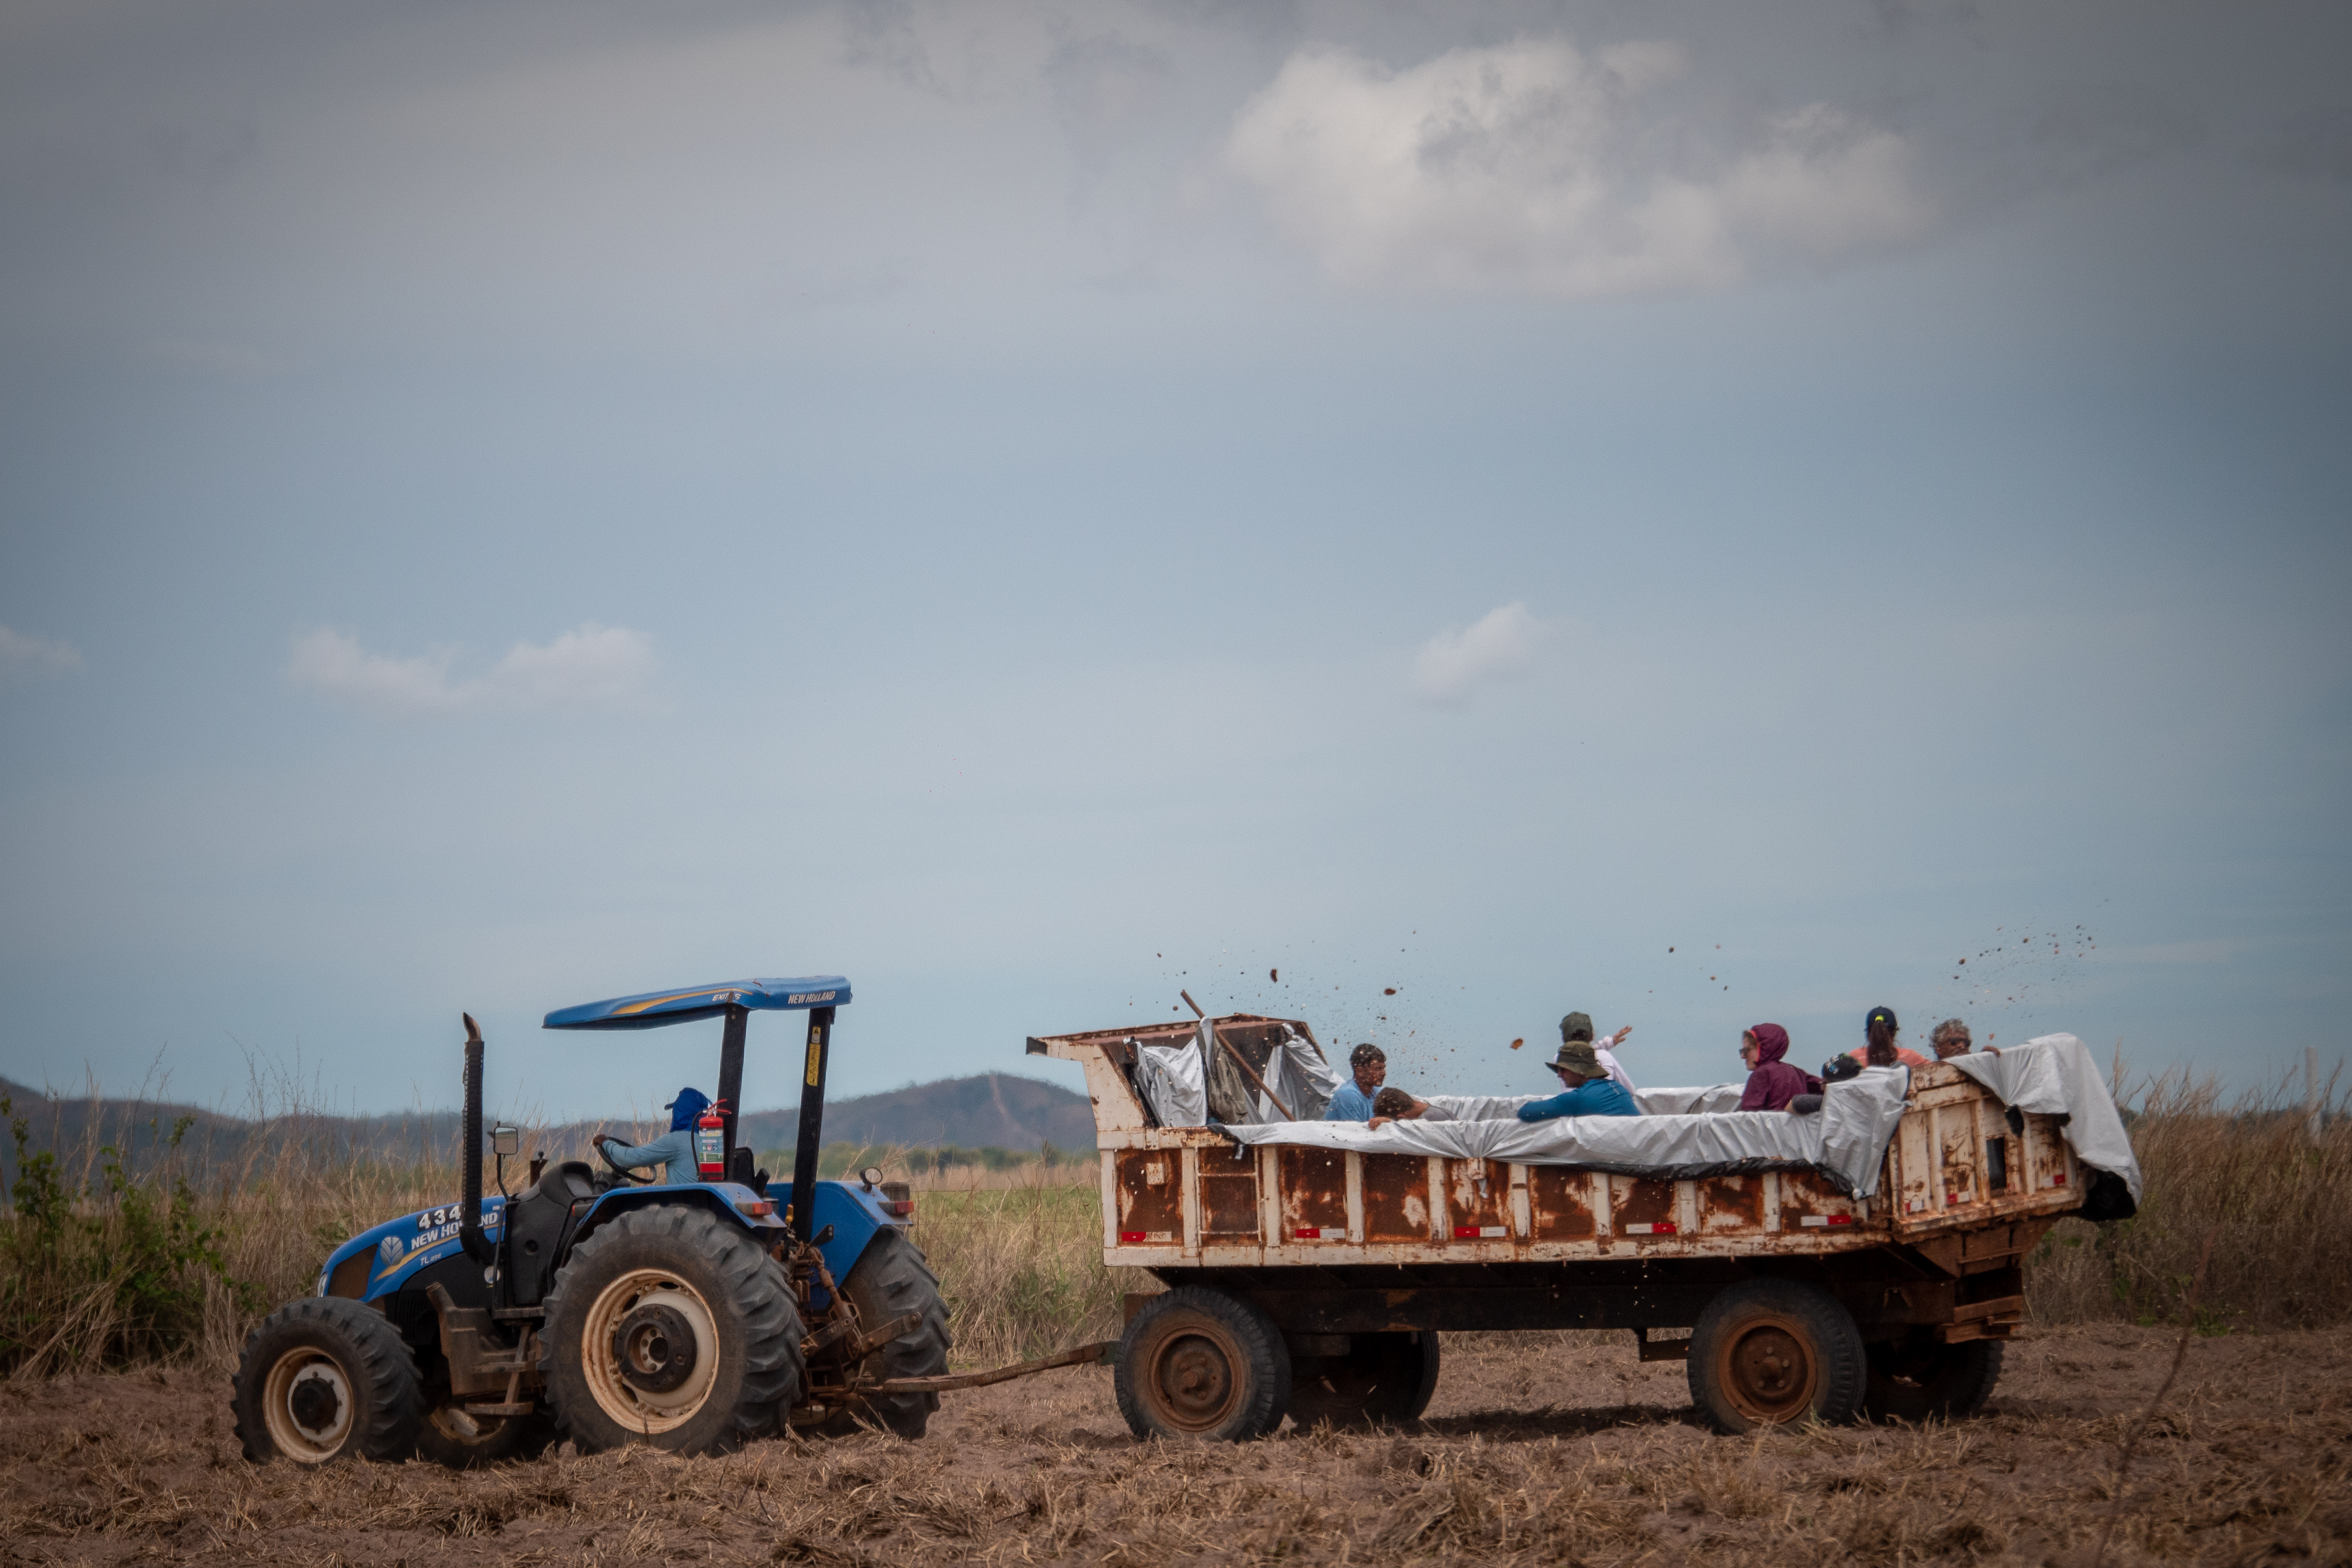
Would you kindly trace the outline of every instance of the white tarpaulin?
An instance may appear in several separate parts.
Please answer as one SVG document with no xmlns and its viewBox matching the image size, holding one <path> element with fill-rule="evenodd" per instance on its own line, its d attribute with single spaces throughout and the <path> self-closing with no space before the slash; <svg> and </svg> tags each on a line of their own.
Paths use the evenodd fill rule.
<svg viewBox="0 0 2352 1568">
<path fill-rule="evenodd" d="M 1286 1026 L 1285 1037 L 1271 1054 L 1263 1077 L 1278 1101 L 1300 1121 L 1320 1120 L 1341 1082 L 1339 1073 L 1310 1043 Z M 1254 1095 L 1255 1123 L 1272 1122 L 1280 1119 L 1280 1113 L 1264 1094 Z"/>
<path fill-rule="evenodd" d="M 1139 1046 L 1134 1077 L 1154 1115 L 1163 1126 L 1201 1126 L 1207 1121 L 1207 1093 L 1203 1061 L 1196 1042 L 1180 1046 Z"/>
<path fill-rule="evenodd" d="M 1521 1123 L 1515 1111 L 1531 1097 L 1446 1097 L 1433 1100 L 1464 1120 L 1398 1121 L 1376 1129 L 1356 1122 L 1288 1122 L 1228 1128 L 1231 1135 L 1246 1143 L 1275 1143 L 1580 1167 L 1661 1180 L 1748 1173 L 1780 1168 L 1816 1168 L 1850 1194 L 1866 1196 L 1876 1191 L 1885 1149 L 1905 1110 L 1908 1069 L 1883 1067 L 1830 1087 L 1819 1114 L 1699 1110 L 1624 1117 L 1588 1116 Z M 1651 1090 L 1639 1097 L 1645 1105 L 1738 1103 L 1738 1086 L 1713 1086 L 1706 1089 Z"/>
<path fill-rule="evenodd" d="M 1948 1064 L 1973 1079 L 2004 1102 L 2022 1111 L 2063 1117 L 2063 1134 L 2080 1162 L 2123 1180 L 2136 1206 L 2142 1193 L 2142 1178 L 2129 1138 L 2109 1089 L 2082 1041 L 2069 1033 L 2037 1037 L 2018 1047 L 1976 1052 L 1951 1058 Z"/>
</svg>

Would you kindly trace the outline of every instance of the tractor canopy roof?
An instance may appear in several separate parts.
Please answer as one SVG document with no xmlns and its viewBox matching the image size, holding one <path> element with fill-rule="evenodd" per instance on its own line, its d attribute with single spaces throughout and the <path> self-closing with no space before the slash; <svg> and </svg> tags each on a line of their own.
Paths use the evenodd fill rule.
<svg viewBox="0 0 2352 1568">
<path fill-rule="evenodd" d="M 611 999 L 551 1012 L 543 1018 L 544 1028 L 633 1029 L 657 1027 L 720 1016 L 731 1005 L 752 1010 L 796 1010 L 843 1005 L 851 1002 L 851 984 L 841 975 L 775 979 L 748 979 Z"/>
</svg>

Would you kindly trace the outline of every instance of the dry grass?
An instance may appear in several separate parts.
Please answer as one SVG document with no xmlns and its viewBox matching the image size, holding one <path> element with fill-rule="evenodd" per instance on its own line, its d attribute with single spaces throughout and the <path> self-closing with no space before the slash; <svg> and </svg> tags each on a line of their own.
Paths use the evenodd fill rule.
<svg viewBox="0 0 2352 1568">
<path fill-rule="evenodd" d="M 306 1139 L 310 1112 L 289 1099 L 261 1121 L 239 1162 L 224 1165 L 202 1149 L 169 1147 L 110 1187 L 105 1152 L 84 1140 L 55 1165 L 56 1211 L 45 1222 L 26 1211 L 37 1187 L 19 1173 L 0 1226 L 0 1369 L 23 1376 L 142 1364 L 230 1365 L 257 1316 L 313 1289 L 318 1268 L 335 1243 L 375 1223 L 456 1196 L 454 1160 L 403 1164 L 352 1159 Z M 2155 1321 L 2171 1312 L 2204 1232 L 2221 1226 L 2200 1326 L 2207 1331 L 2341 1323 L 2352 1300 L 2352 1120 L 2331 1088 L 2320 1138 L 2309 1136 L 2295 1091 L 2226 1103 L 2215 1088 L 2173 1077 L 2145 1086 L 2133 1134 L 2147 1174 L 2147 1202 L 2135 1220 L 2102 1227 L 2064 1221 L 2030 1264 L 2027 1287 L 2035 1321 Z M 949 1293 L 958 1367 L 999 1364 L 1118 1331 L 1122 1295 L 1152 1288 L 1148 1279 L 1102 1266 L 1096 1164 L 1084 1159 L 998 1173 L 969 1168 L 919 1179 L 916 1232 Z M 588 1158 L 586 1149 L 550 1149 L 555 1158 Z M 904 1161 L 884 1155 L 885 1168 L 904 1175 Z"/>
<path fill-rule="evenodd" d="M 2333 1081 L 2310 1103 L 2323 1125 L 2314 1137 L 2300 1078 L 2271 1092 L 2247 1094 L 2227 1101 L 2213 1082 L 2174 1074 L 2153 1079 L 2125 1098 L 2140 1108 L 2131 1131 L 2146 1184 L 2140 1211 L 2133 1219 L 2102 1226 L 2063 1220 L 2031 1260 L 2027 1272 L 2029 1304 L 2035 1320 L 2047 1322 L 2122 1320 L 2148 1324 L 2168 1316 L 2193 1270 L 2200 1247 L 2209 1231 L 2217 1236 L 2198 1325 L 2208 1334 L 2242 1328 L 2311 1327 L 2343 1321 L 2352 1306 L 2352 1119 Z"/>
<path fill-rule="evenodd" d="M 2000 1563 L 2082 1564 L 2106 1518 L 2118 1439 L 2146 1404 L 2170 1351 L 2167 1333 L 2125 1326 L 2041 1331 L 2011 1347 L 2011 1368 L 1985 1418 L 1948 1426 L 1812 1430 L 1733 1440 L 1689 1423 L 1678 1367 L 1639 1363 L 1625 1334 L 1453 1340 L 1431 1419 L 1404 1431 L 1297 1431 L 1238 1447 L 1135 1443 L 1115 1414 L 1106 1373 L 1092 1368 L 948 1397 L 927 1440 L 769 1441 L 721 1460 L 680 1460 L 641 1448 L 452 1474 L 425 1465 L 250 1468 L 235 1456 L 217 1380 L 184 1371 L 0 1384 L 0 1557 L 12 1562 L 208 1562 L 559 1564 L 703 1561 L 829 1565 L 1229 1563 L 1528 1565 L 1698 1562 L 1742 1568 L 1817 1568 L 1825 1563 Z M 2110 1560 L 2341 1565 L 2352 1552 L 2352 1350 L 2338 1336 L 2305 1333 L 2196 1341 L 2175 1394 L 2146 1438 Z"/>
</svg>

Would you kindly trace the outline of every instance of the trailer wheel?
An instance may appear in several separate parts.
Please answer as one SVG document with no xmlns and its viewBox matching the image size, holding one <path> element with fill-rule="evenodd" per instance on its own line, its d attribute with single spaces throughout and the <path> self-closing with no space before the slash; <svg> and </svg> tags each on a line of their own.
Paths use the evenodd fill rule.
<svg viewBox="0 0 2352 1568">
<path fill-rule="evenodd" d="M 1115 1393 L 1120 1412 L 1137 1436 L 1243 1441 L 1267 1435 L 1280 1424 L 1293 1395 L 1291 1362 L 1283 1336 L 1260 1309 L 1220 1290 L 1188 1285 L 1154 1297 L 1135 1314 L 1121 1338 L 1115 1364 Z"/>
<path fill-rule="evenodd" d="M 233 1384 L 235 1427 L 247 1459 L 261 1463 L 281 1457 L 315 1466 L 357 1456 L 379 1461 L 404 1460 L 415 1447 L 422 1405 L 415 1365 L 407 1345 L 383 1312 L 341 1296 L 298 1300 L 272 1314 L 247 1337 Z"/>
<path fill-rule="evenodd" d="M 784 1271 L 744 1228 L 699 1207 L 667 1204 L 625 1211 L 579 1245 L 558 1274 L 547 1300 L 541 1373 L 560 1429 L 586 1453 L 642 1440 L 677 1454 L 709 1455 L 732 1451 L 751 1437 L 773 1431 L 804 1384 L 801 1322 Z"/>
<path fill-rule="evenodd" d="M 1357 1334 L 1346 1356 L 1299 1358 L 1294 1361 L 1294 1388 L 1288 1409 L 1291 1418 L 1304 1428 L 1325 1421 L 1336 1426 L 1416 1420 L 1424 1412 L 1433 1394 L 1440 1365 L 1439 1335 L 1433 1331 Z"/>
<path fill-rule="evenodd" d="M 1716 1296 L 1700 1314 L 1689 1350 L 1688 1378 L 1694 1403 L 1721 1432 L 1737 1436 L 1762 1427 L 1812 1420 L 1836 1425 L 1852 1421 L 1861 1405 L 1866 1373 L 1865 1352 L 1852 1316 L 1841 1303 L 1819 1287 L 1786 1279 L 1751 1279 L 1731 1286 Z"/>
<path fill-rule="evenodd" d="M 842 1289 L 868 1328 L 916 1312 L 921 1315 L 919 1325 L 872 1352 L 860 1365 L 866 1381 L 946 1374 L 950 1341 L 946 1307 L 924 1254 L 900 1231 L 886 1229 L 877 1234 L 842 1283 Z M 869 1422 L 908 1439 L 922 1437 L 940 1401 L 936 1393 L 862 1396 L 807 1430 L 827 1436 L 852 1435 Z"/>
<path fill-rule="evenodd" d="M 1867 1383 L 1863 1410 L 1872 1420 L 1921 1421 L 1966 1418 L 1981 1411 L 2000 1374 L 2004 1342 L 1987 1339 L 1946 1345 L 1923 1333 L 1902 1340 L 1872 1343 L 1867 1350 Z"/>
</svg>

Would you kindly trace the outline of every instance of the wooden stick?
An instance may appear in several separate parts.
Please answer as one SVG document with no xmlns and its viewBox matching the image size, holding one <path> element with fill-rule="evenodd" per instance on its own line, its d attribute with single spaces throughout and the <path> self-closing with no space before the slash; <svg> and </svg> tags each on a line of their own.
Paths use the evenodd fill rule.
<svg viewBox="0 0 2352 1568">
<path fill-rule="evenodd" d="M 1284 1121 L 1288 1121 L 1296 1120 L 1286 1106 L 1266 1085 L 1258 1073 L 1253 1068 L 1236 1047 L 1219 1035 L 1214 1025 L 1190 996 L 1188 992 L 1179 990 L 1183 1000 L 1207 1026 L 1212 1041 L 1223 1048 L 1245 1077 L 1280 1112 Z"/>
</svg>

